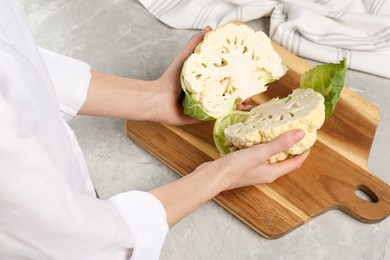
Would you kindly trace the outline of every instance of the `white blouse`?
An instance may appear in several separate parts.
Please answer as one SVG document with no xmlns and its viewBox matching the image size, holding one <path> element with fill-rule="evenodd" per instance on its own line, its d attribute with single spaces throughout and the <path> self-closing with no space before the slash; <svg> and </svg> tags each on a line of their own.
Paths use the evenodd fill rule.
<svg viewBox="0 0 390 260">
<path fill-rule="evenodd" d="M 90 78 L 90 67 L 85 63 L 37 47 L 34 41 L 28 23 L 19 3 L 15 0 L 0 0 L 0 190 L 0 259 L 158 259 L 168 228 L 165 211 L 160 201 L 149 193 L 140 191 L 131 191 L 116 195 L 106 200 L 101 200 L 95 197 L 95 192 L 81 151 L 74 135 L 65 120 L 75 116 L 85 100 Z"/>
</svg>

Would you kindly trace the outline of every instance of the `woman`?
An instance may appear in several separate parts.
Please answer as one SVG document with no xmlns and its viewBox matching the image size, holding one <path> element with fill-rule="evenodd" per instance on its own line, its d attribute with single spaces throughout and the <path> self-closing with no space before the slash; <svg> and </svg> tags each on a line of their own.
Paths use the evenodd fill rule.
<svg viewBox="0 0 390 260">
<path fill-rule="evenodd" d="M 0 180 L 3 185 L 0 191 L 0 259 L 158 259 L 168 228 L 222 191 L 249 185 L 269 182 L 299 167 L 308 155 L 304 154 L 277 164 L 266 164 L 267 159 L 273 155 L 286 150 L 303 138 L 303 131 L 297 130 L 286 133 L 272 142 L 229 154 L 215 161 L 202 164 L 192 173 L 181 179 L 148 192 L 132 191 L 122 193 L 105 200 L 97 199 L 83 156 L 73 133 L 65 121 L 77 115 L 94 115 L 126 118 L 134 120 L 147 120 L 172 124 L 186 124 L 197 122 L 184 115 L 178 101 L 180 93 L 179 76 L 182 64 L 210 28 L 192 37 L 183 51 L 160 78 L 154 81 L 145 81 L 119 77 L 91 71 L 87 64 L 37 47 L 19 3 L 15 0 L 0 0 Z"/>
</svg>

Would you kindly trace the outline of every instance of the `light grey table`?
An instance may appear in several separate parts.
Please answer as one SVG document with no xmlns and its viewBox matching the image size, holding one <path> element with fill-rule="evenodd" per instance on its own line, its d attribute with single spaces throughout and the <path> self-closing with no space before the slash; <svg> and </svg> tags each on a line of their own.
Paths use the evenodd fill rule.
<svg viewBox="0 0 390 260">
<path fill-rule="evenodd" d="M 90 64 L 93 69 L 119 75 L 148 80 L 158 78 L 184 46 L 188 38 L 197 31 L 172 29 L 158 21 L 151 15 L 135 0 L 22 0 L 37 42 L 43 47 L 80 59 Z M 170 230 L 161 254 L 161 259 L 340 259 L 390 259 L 390 218 L 376 224 L 363 224 L 338 211 L 330 211 L 281 238 L 276 240 L 266 240 L 215 203 L 211 201 L 200 208 L 176 225 Z M 130 140 L 124 130 L 124 120 L 98 117 L 79 117 L 70 122 L 83 149 L 96 189 L 101 197 L 105 198 L 117 193 L 133 189 L 148 190 L 179 178 L 179 176 Z M 390 80 L 359 72 L 349 70 L 346 85 L 378 106 L 381 112 L 381 118 L 369 159 L 369 167 L 373 173 L 386 182 L 390 184 Z M 268 31 L 269 22 L 267 18 L 249 23 L 253 28 Z"/>
</svg>

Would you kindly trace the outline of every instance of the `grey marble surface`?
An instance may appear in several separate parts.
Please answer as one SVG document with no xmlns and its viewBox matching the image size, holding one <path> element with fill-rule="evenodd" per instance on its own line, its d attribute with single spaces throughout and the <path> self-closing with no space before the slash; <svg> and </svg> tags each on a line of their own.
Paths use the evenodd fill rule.
<svg viewBox="0 0 390 260">
<path fill-rule="evenodd" d="M 33 30 L 36 40 L 41 46 L 82 60 L 90 64 L 93 69 L 119 75 L 148 80 L 157 78 L 166 68 L 183 47 L 188 39 L 196 31 L 171 29 L 158 21 L 152 16 L 135 0 L 22 0 L 24 6 Z M 363 224 L 336 210 L 328 212 L 312 220 L 296 230 L 277 240 L 266 240 L 211 200 L 172 228 L 169 232 L 161 254 L 162 259 L 390 259 L 390 217 L 376 224 Z M 177 179 L 178 175 L 130 140 L 124 130 L 124 120 L 98 117 L 79 117 L 70 122 L 83 149 L 96 189 L 101 197 L 105 198 L 120 192 L 133 189 L 147 190 Z M 377 176 L 390 184 L 389 164 L 390 160 L 390 80 L 355 71 L 349 71 L 346 85 L 375 104 L 381 110 L 381 117 L 369 160 L 369 169 Z M 267 30 L 269 24 L 266 18 L 249 23 L 255 28 Z"/>
</svg>

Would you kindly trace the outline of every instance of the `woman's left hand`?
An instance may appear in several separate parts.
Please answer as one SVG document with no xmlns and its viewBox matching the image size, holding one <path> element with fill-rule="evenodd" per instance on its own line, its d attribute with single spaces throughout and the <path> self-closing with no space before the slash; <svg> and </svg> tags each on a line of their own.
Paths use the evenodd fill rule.
<svg viewBox="0 0 390 260">
<path fill-rule="evenodd" d="M 205 34 L 212 29 L 208 26 L 201 32 L 191 37 L 183 51 L 177 56 L 161 77 L 153 82 L 157 85 L 156 89 L 159 89 L 159 94 L 161 97 L 161 104 L 158 105 L 159 111 L 156 121 L 174 125 L 181 125 L 199 122 L 199 121 L 184 114 L 183 111 L 181 95 L 182 92 L 180 80 L 181 69 L 184 62 L 187 58 L 194 50 L 199 43 L 203 40 Z"/>
<path fill-rule="evenodd" d="M 181 95 L 182 91 L 180 79 L 181 70 L 184 62 L 202 40 L 207 32 L 211 31 L 211 27 L 206 27 L 203 31 L 195 35 L 190 39 L 182 52 L 176 57 L 172 63 L 160 78 L 154 81 L 148 81 L 116 76 L 104 73 L 92 71 L 91 76 L 90 85 L 88 89 L 87 98 L 77 114 L 83 115 L 106 116 L 124 118 L 132 120 L 143 120 L 164 123 L 174 125 L 181 125 L 199 122 L 200 121 L 184 114 Z M 238 105 L 236 109 L 242 109 L 243 105 Z"/>
</svg>

